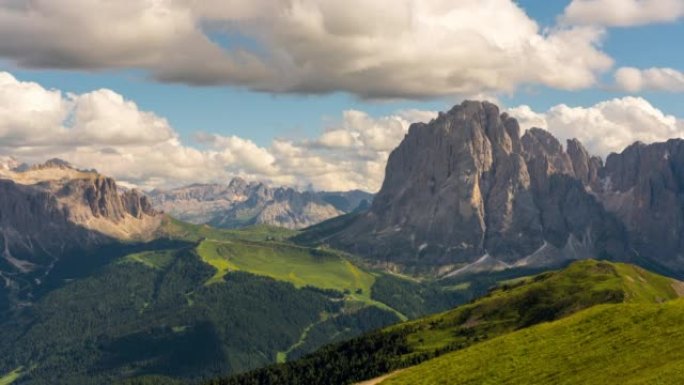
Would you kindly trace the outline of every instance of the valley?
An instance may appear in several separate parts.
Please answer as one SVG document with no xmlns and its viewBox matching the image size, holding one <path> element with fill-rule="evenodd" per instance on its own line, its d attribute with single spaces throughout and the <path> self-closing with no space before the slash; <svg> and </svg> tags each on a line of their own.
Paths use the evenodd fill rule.
<svg viewBox="0 0 684 385">
<path fill-rule="evenodd" d="M 129 252 L 106 258 L 81 274 L 60 263 L 52 273 L 49 286 L 38 286 L 35 292 L 44 290 L 29 307 L 4 319 L 0 335 L 0 366 L 10 372 L 18 367 L 31 368 L 15 374 L 13 380 L 28 380 L 34 384 L 93 384 L 134 378 L 138 381 L 196 380 L 250 369 L 299 357 L 329 343 L 348 339 L 364 332 L 407 319 L 406 315 L 382 301 L 392 295 L 383 284 L 400 280 L 427 291 L 414 293 L 418 301 L 433 301 L 432 309 L 444 309 L 477 296 L 477 289 L 451 293 L 446 287 L 414 282 L 368 268 L 341 252 L 299 246 L 288 241 L 292 231 L 262 226 L 237 230 L 220 230 L 201 225 L 186 224 L 167 217 L 159 228 L 157 245 L 129 246 Z M 410 310 L 411 315 L 426 314 L 427 308 L 403 304 L 402 311 Z"/>
</svg>

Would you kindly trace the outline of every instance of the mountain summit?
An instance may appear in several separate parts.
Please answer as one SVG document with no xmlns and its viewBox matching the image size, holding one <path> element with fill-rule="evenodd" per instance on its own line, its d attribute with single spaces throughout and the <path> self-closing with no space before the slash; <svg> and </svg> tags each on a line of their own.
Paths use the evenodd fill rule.
<svg viewBox="0 0 684 385">
<path fill-rule="evenodd" d="M 537 268 L 558 265 L 568 260 L 592 258 L 635 260 L 681 273 L 681 237 L 684 233 L 684 203 L 680 193 L 684 187 L 684 141 L 676 140 L 650 145 L 636 143 L 620 154 L 610 154 L 605 165 L 599 157 L 591 156 L 578 140 L 568 140 L 565 147 L 547 131 L 533 127 L 522 135 L 517 121 L 489 102 L 466 101 L 428 123 L 413 123 L 403 141 L 390 155 L 383 185 L 369 210 L 356 216 L 322 224 L 301 236 L 299 240 L 325 243 L 367 256 L 379 263 L 395 268 L 428 268 L 441 275 L 454 275 L 519 267 Z"/>
</svg>

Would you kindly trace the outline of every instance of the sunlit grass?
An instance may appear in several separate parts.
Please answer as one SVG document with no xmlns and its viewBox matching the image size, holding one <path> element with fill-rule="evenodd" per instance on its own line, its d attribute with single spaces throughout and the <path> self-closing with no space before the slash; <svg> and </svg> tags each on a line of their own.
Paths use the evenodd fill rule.
<svg viewBox="0 0 684 385">
<path fill-rule="evenodd" d="M 684 374 L 684 300 L 676 300 L 665 304 L 622 304 L 600 305 L 560 320 L 517 331 L 432 360 L 405 371 L 381 383 L 385 385 L 488 384 L 680 384 Z"/>
<path fill-rule="evenodd" d="M 9 385 L 13 383 L 18 380 L 21 376 L 22 375 L 23 367 L 18 367 L 20 368 L 17 368 L 11 372 L 4 375 L 4 376 L 0 377 L 0 385 Z"/>
<path fill-rule="evenodd" d="M 215 268 L 217 272 L 207 283 L 214 283 L 219 282 L 231 271 L 243 271 L 258 275 L 268 276 L 274 279 L 289 282 L 299 288 L 306 286 L 312 286 L 324 289 L 331 289 L 360 295 L 365 298 L 369 298 L 371 288 L 375 279 L 373 275 L 360 269 L 349 261 L 334 253 L 285 244 L 236 241 L 230 241 L 204 240 L 197 248 L 198 253 L 203 260 Z"/>
</svg>

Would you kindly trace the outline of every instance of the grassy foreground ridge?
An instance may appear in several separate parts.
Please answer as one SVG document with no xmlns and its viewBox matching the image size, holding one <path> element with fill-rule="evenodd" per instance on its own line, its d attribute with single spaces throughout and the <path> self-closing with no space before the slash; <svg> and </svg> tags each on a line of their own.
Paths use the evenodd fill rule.
<svg viewBox="0 0 684 385">
<path fill-rule="evenodd" d="M 506 283 L 483 298 L 443 313 L 389 327 L 343 343 L 328 346 L 300 360 L 220 380 L 213 380 L 210 384 L 252 385 L 279 384 L 353 384 L 427 361 L 451 352 L 457 352 L 538 324 L 559 320 L 583 310 L 602 304 L 616 304 L 653 305 L 677 298 L 678 282 L 631 265 L 588 260 L 574 263 L 564 270 L 546 273 Z M 426 384 L 454 383 L 456 382 L 440 382 L 422 382 Z"/>
<path fill-rule="evenodd" d="M 632 304 L 600 305 L 554 322 L 546 323 L 512 333 L 457 352 L 445 355 L 404 371 L 382 382 L 381 385 L 495 384 L 681 384 L 684 378 L 684 298 L 663 304 Z"/>
</svg>

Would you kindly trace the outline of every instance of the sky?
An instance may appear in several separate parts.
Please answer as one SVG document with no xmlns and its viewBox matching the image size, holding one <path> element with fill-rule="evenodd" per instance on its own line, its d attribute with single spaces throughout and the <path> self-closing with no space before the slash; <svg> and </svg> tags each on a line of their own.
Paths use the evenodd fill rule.
<svg viewBox="0 0 684 385">
<path fill-rule="evenodd" d="M 192 183 L 226 182 L 234 176 L 304 189 L 377 191 L 382 182 L 386 160 L 413 122 L 425 121 L 465 99 L 487 99 L 518 119 L 524 128 L 535 126 L 547 129 L 562 140 L 578 137 L 592 153 L 605 157 L 638 140 L 649 143 L 684 136 L 684 51 L 680 47 L 684 34 L 684 0 L 316 0 L 0 0 L 0 166 L 11 157 L 30 164 L 58 157 L 117 178 L 122 184 L 147 189 L 172 187 Z"/>
</svg>

